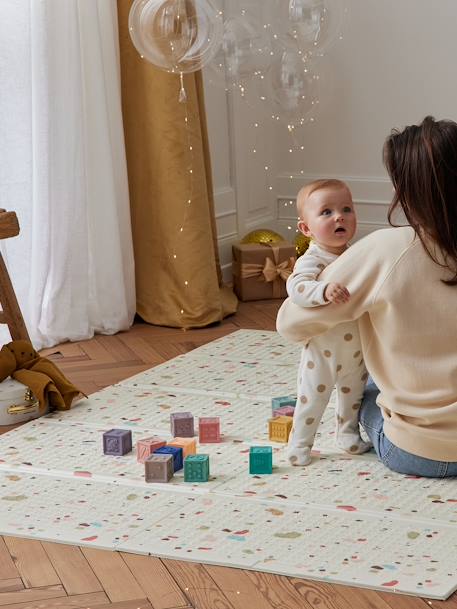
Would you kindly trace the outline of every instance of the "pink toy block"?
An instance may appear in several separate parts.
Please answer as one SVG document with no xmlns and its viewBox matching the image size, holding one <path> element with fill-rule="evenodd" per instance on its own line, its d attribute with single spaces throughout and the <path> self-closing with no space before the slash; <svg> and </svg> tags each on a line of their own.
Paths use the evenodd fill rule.
<svg viewBox="0 0 457 609">
<path fill-rule="evenodd" d="M 294 407 L 289 406 L 286 406 L 273 410 L 273 418 L 274 418 L 281 416 L 289 416 L 293 417 L 294 413 Z"/>
<path fill-rule="evenodd" d="M 167 443 L 168 446 L 172 446 L 182 448 L 183 452 L 183 459 L 188 455 L 192 455 L 196 454 L 196 438 L 181 438 L 177 437 Z"/>
<path fill-rule="evenodd" d="M 140 439 L 137 443 L 137 462 L 144 463 L 147 458 L 156 450 L 166 445 L 166 441 L 161 438 L 157 436 L 153 436 L 148 438 Z"/>
<path fill-rule="evenodd" d="M 220 421 L 219 417 L 199 417 L 199 443 L 217 443 L 221 441 L 220 434 Z"/>
</svg>

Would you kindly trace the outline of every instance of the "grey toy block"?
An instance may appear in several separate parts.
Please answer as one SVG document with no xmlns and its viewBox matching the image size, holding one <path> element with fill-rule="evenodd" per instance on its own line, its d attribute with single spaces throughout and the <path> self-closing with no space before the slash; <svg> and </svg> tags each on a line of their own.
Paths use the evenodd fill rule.
<svg viewBox="0 0 457 609">
<path fill-rule="evenodd" d="M 172 478 L 174 473 L 173 460 L 173 455 L 169 454 L 153 454 L 147 458 L 144 463 L 145 467 L 145 482 L 167 482 Z"/>
<path fill-rule="evenodd" d="M 111 429 L 103 434 L 103 448 L 104 454 L 108 455 L 121 456 L 131 452 L 132 448 L 132 434 L 130 430 L 116 429 Z"/>
<path fill-rule="evenodd" d="M 171 431 L 171 435 L 174 437 L 192 437 L 195 435 L 194 430 L 194 418 L 191 412 L 183 412 L 181 413 L 173 413 L 170 415 Z"/>
</svg>

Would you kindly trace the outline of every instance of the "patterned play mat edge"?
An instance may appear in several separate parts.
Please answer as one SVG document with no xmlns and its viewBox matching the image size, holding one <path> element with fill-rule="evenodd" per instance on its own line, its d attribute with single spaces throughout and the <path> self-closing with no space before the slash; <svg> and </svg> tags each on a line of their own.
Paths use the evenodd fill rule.
<svg viewBox="0 0 457 609">
<path fill-rule="evenodd" d="M 287 378 L 287 393 L 293 393 L 297 349 L 283 343 L 274 332 L 240 331 L 98 393 L 66 413 L 39 419 L 0 437 L 0 533 L 5 534 L 243 568 L 440 599 L 446 598 L 457 588 L 457 491 L 454 481 L 416 479 L 390 473 L 370 455 L 353 458 L 333 448 L 333 411 L 328 409 L 318 437 L 313 464 L 307 468 L 289 468 L 285 462 L 282 445 L 273 443 L 275 467 L 272 476 L 250 476 L 247 471 L 247 453 L 250 444 L 272 444 L 264 433 L 270 410 L 269 398 L 281 379 Z M 210 453 L 212 477 L 205 485 L 188 485 L 178 473 L 169 485 L 144 483 L 142 467 L 133 454 L 113 458 L 101 454 L 101 434 L 113 426 L 133 429 L 134 440 L 154 432 L 167 438 L 169 413 L 188 409 L 198 416 L 220 416 L 225 437 L 222 444 L 199 446 L 199 452 Z M 170 376 L 190 385 L 172 393 Z M 265 390 L 265 371 L 270 372 Z M 195 393 L 194 377 L 200 385 Z"/>
</svg>

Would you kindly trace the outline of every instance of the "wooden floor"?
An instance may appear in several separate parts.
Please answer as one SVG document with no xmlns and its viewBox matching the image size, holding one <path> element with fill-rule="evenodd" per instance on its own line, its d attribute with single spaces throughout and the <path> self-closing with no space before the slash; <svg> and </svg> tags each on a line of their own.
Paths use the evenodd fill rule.
<svg viewBox="0 0 457 609">
<path fill-rule="evenodd" d="M 9 537 L 0 538 L 0 609 L 65 609 L 69 608 L 156 609 L 297 609 L 301 608 L 340 609 L 425 609 L 431 606 L 457 609 L 457 594 L 445 602 L 421 600 L 417 598 L 247 571 L 182 562 Z M 254 303 L 242 303 L 236 315 L 213 327 L 199 330 L 187 331 L 137 324 L 129 331 L 115 336 L 98 336 L 92 340 L 66 344 L 42 352 L 54 360 L 72 381 L 87 393 L 91 393 L 240 328 L 274 329 L 278 303 L 273 301 Z"/>
</svg>

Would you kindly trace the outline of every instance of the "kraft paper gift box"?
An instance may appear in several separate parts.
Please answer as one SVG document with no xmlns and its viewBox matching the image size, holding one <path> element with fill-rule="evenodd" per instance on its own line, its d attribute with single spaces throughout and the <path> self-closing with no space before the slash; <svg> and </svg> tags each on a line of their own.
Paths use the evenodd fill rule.
<svg viewBox="0 0 457 609">
<path fill-rule="evenodd" d="M 291 274 L 296 258 L 295 246 L 287 241 L 268 244 L 233 244 L 232 249 L 232 269 L 234 290 L 240 301 L 247 301 L 280 298 L 284 298 L 287 296 L 285 284 L 287 277 Z"/>
</svg>

